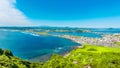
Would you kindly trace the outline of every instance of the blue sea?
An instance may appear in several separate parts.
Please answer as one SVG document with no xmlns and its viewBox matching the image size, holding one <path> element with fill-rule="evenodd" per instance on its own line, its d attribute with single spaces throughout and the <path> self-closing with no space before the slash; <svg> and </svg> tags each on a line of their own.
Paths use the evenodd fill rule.
<svg viewBox="0 0 120 68">
<path fill-rule="evenodd" d="M 74 42 L 68 39 L 52 36 L 50 36 L 36 35 L 29 33 L 25 33 L 17 31 L 6 31 L 0 30 L 0 48 L 5 49 L 11 50 L 15 56 L 19 57 L 23 59 L 30 60 L 32 59 L 32 61 L 36 61 L 36 60 L 40 59 L 40 61 L 42 61 L 41 59 L 45 59 L 55 53 L 60 54 L 61 54 L 61 55 L 66 53 L 69 52 L 74 49 L 75 46 L 80 46 L 80 44 Z M 98 38 L 102 38 L 102 35 L 101 34 L 112 34 L 116 33 L 120 33 L 120 29 L 88 29 L 92 31 L 90 32 L 86 32 L 76 33 L 62 32 L 64 33 L 60 32 L 62 33 L 52 32 L 48 34 L 58 35 L 62 35 L 66 34 L 76 36 L 80 36 Z M 97 32 L 97 33 L 95 33 L 93 32 Z M 99 33 L 100 33 L 100 34 L 96 34 Z"/>
<path fill-rule="evenodd" d="M 92 29 L 88 29 L 92 31 L 92 32 L 96 32 L 102 34 L 111 34 L 120 33 L 120 28 L 90 28 Z"/>
<path fill-rule="evenodd" d="M 38 56 L 43 56 L 49 54 L 57 53 L 58 54 L 63 54 L 68 51 L 71 51 L 72 50 L 74 46 L 78 46 L 81 45 L 70 40 L 63 38 L 51 36 L 34 35 L 29 33 L 25 33 L 14 31 L 0 31 L 0 48 L 5 49 L 11 50 L 15 56 L 17 56 L 23 59 L 24 59 L 28 60 Z"/>
<path fill-rule="evenodd" d="M 86 30 L 90 30 L 90 32 L 49 32 L 49 34 L 56 35 L 67 35 L 76 36 L 80 36 L 92 38 L 102 38 L 102 35 L 105 34 L 111 34 L 120 33 L 120 28 L 82 28 L 80 29 Z"/>
<path fill-rule="evenodd" d="M 49 34 L 56 35 L 65 35 L 78 36 L 88 37 L 95 38 L 102 38 L 102 35 L 97 34 L 89 32 L 80 32 L 82 33 L 78 32 L 73 33 L 69 32 L 49 32 Z"/>
</svg>

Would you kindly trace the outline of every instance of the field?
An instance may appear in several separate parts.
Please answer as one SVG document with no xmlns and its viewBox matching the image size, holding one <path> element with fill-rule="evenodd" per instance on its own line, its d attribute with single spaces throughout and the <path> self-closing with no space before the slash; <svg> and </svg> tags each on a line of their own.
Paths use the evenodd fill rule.
<svg viewBox="0 0 120 68">
<path fill-rule="evenodd" d="M 84 44 L 84 47 L 77 49 L 73 50 L 69 55 L 70 56 L 65 57 L 71 60 L 74 60 L 72 61 L 79 65 L 81 65 L 81 67 L 87 66 L 88 67 L 89 66 L 93 68 L 120 68 L 120 49 L 118 48 L 108 47 L 100 46 L 90 45 L 86 44 L 85 46 Z"/>
</svg>

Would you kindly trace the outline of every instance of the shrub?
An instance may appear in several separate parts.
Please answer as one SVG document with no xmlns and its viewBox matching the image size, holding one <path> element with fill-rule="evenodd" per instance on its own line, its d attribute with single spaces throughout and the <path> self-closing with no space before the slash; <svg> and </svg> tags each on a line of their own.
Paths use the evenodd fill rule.
<svg viewBox="0 0 120 68">
<path fill-rule="evenodd" d="M 96 51 L 98 50 L 94 48 L 91 48 L 87 49 L 87 51 Z"/>
</svg>

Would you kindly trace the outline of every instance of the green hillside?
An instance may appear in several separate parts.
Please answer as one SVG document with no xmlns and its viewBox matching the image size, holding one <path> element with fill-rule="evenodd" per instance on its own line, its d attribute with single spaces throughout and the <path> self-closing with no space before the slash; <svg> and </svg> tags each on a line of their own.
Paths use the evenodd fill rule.
<svg viewBox="0 0 120 68">
<path fill-rule="evenodd" d="M 107 47 L 99 46 L 88 45 L 84 45 L 84 47 L 77 49 L 74 50 L 70 53 L 71 54 L 66 57 L 67 58 L 71 60 L 76 63 L 76 64 L 81 65 L 82 68 L 86 67 L 97 68 L 120 68 L 120 49 L 118 48 Z"/>
<path fill-rule="evenodd" d="M 68 54 L 68 55 L 63 57 L 63 56 L 58 55 L 54 54 L 53 55 L 50 60 L 49 60 L 45 63 L 43 64 L 39 62 L 40 63 L 34 63 L 22 60 L 16 57 L 14 57 L 12 53 L 8 50 L 4 50 L 0 49 L 0 68 L 120 68 L 120 49 L 118 48 L 109 47 L 99 46 L 88 45 L 84 45 L 83 47 L 75 49 Z"/>
<path fill-rule="evenodd" d="M 120 46 L 120 42 L 114 42 L 114 44 L 116 44 Z"/>
<path fill-rule="evenodd" d="M 36 67 L 41 68 L 42 67 L 42 63 L 33 63 L 19 59 L 19 58 L 13 56 L 13 54 L 8 50 L 4 50 L 0 49 L 0 68 L 38 68 Z"/>
</svg>

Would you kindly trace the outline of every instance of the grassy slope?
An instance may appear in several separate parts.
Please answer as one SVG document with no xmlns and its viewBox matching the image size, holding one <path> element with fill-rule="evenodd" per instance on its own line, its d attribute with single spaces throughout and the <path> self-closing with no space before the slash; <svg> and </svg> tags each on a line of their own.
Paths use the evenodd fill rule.
<svg viewBox="0 0 120 68">
<path fill-rule="evenodd" d="M 33 63 L 21 60 L 21 59 L 14 57 L 10 51 L 2 50 L 0 50 L 0 68 L 6 67 L 9 68 L 83 68 L 87 67 L 96 68 L 120 68 L 120 49 L 118 48 L 105 47 L 101 46 L 86 45 L 85 44 L 83 48 L 79 48 L 72 51 L 70 53 L 68 56 L 64 57 L 54 54 L 51 58 L 51 59 L 47 61 L 47 62 L 43 64 L 39 63 Z"/>
<path fill-rule="evenodd" d="M 120 46 L 120 42 L 114 42 L 114 44 L 116 44 Z"/>
<path fill-rule="evenodd" d="M 105 47 L 101 46 L 96 46 L 88 45 L 84 45 L 84 47 L 82 48 L 77 49 L 72 51 L 68 57 L 65 57 L 71 60 L 76 62 L 77 64 L 83 66 L 81 67 L 89 66 L 93 68 L 120 68 L 120 49 L 118 48 Z"/>
<path fill-rule="evenodd" d="M 4 50 L 0 49 L 0 68 L 41 68 L 42 67 L 42 63 L 34 63 L 22 60 L 14 56 L 13 55 L 9 50 Z"/>
</svg>

